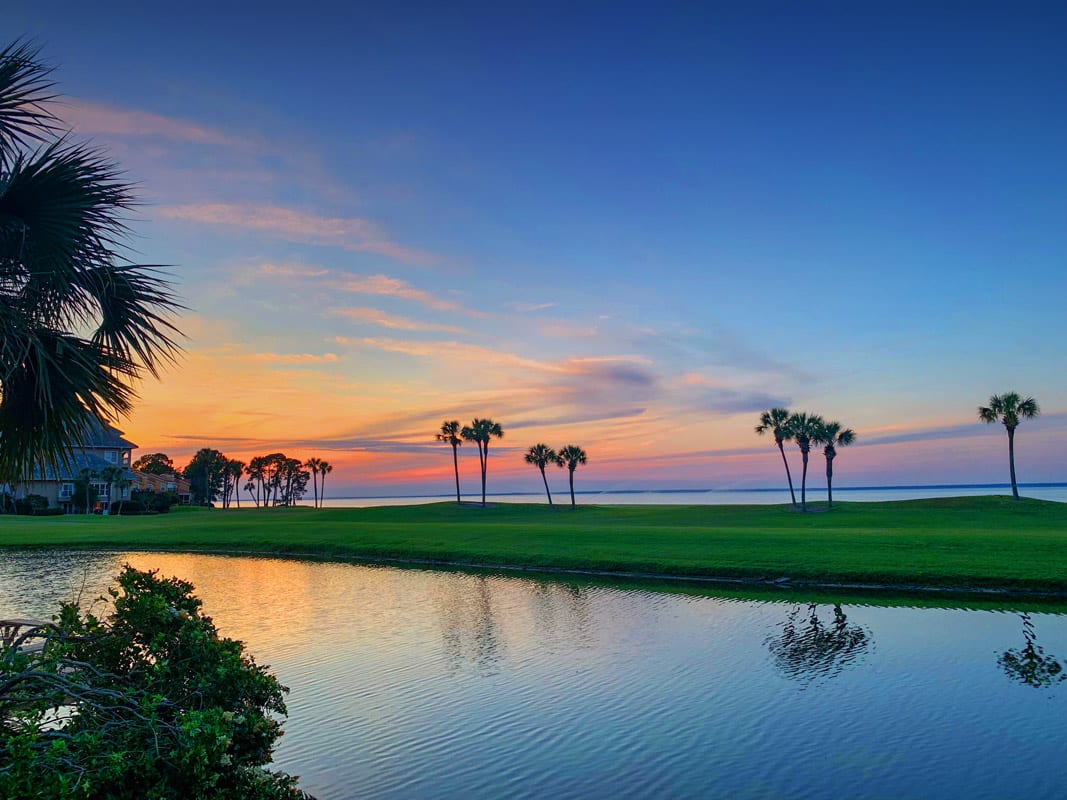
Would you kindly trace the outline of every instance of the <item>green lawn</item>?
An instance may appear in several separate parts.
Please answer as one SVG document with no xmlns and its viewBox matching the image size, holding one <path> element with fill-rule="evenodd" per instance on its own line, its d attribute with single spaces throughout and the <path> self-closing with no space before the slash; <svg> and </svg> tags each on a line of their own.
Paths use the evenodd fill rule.
<svg viewBox="0 0 1067 800">
<path fill-rule="evenodd" d="M 146 517 L 69 516 L 48 518 L 0 517 L 0 547 L 49 547 L 241 551 L 442 561 L 459 563 L 651 573 L 690 576 L 717 576 L 930 586 L 1025 589 L 1067 593 L 1067 504 L 999 497 L 970 497 L 878 503 L 840 503 L 831 512 L 799 514 L 784 506 L 591 506 L 578 508 L 507 504 L 486 508 L 448 503 L 363 509 L 180 509 L 169 515 Z"/>
</svg>

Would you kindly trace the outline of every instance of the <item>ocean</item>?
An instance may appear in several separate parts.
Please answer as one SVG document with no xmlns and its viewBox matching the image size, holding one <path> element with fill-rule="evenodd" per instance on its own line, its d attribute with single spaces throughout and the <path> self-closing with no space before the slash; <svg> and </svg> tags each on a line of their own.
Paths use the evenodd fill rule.
<svg viewBox="0 0 1067 800">
<path fill-rule="evenodd" d="M 586 505 L 695 505 L 784 504 L 790 501 L 788 488 L 779 489 L 703 490 L 696 489 L 660 490 L 588 491 L 576 492 L 576 503 Z M 1009 484 L 966 484 L 958 485 L 896 486 L 878 487 L 834 487 L 834 499 L 843 502 L 873 502 L 958 496 L 1011 495 Z M 369 507 L 424 504 L 454 500 L 454 494 L 433 495 L 328 497 L 323 501 L 325 507 Z M 1020 484 L 1020 494 L 1025 497 L 1067 503 L 1067 483 Z M 545 493 L 487 493 L 487 503 L 548 503 Z M 825 487 L 809 488 L 807 494 L 808 502 L 825 502 Z M 556 504 L 569 504 L 569 492 L 553 493 Z M 480 494 L 462 494 L 463 502 L 480 502 Z M 311 499 L 306 497 L 301 505 L 311 505 Z M 797 488 L 798 503 L 801 491 Z"/>
</svg>

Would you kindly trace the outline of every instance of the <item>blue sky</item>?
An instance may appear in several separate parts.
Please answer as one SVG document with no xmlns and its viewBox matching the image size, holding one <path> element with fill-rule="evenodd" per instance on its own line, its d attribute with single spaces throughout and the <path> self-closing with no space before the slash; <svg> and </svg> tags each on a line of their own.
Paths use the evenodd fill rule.
<svg viewBox="0 0 1067 800">
<path fill-rule="evenodd" d="M 1003 480 L 1003 432 L 974 424 L 974 406 L 1009 388 L 1038 397 L 1046 414 L 1019 443 L 1022 479 L 1063 480 L 1067 424 L 1063 299 L 1067 285 L 1067 10 L 1053 4 L 851 7 L 842 4 L 678 5 L 665 9 L 651 4 L 288 6 L 247 11 L 192 2 L 165 12 L 140 4 L 60 4 L 7 11 L 8 31 L 40 42 L 69 104 L 58 113 L 105 148 L 140 182 L 147 204 L 135 228 L 142 259 L 172 264 L 187 305 L 188 357 L 164 382 L 143 387 L 144 402 L 125 427 L 140 445 L 183 455 L 203 444 L 241 455 L 285 447 L 335 461 L 338 486 L 433 487 L 448 477 L 451 460 L 427 441 L 442 419 L 493 416 L 505 425 L 498 489 L 537 487 L 518 454 L 534 441 L 578 441 L 591 453 L 588 481 L 600 484 L 777 485 L 780 463 L 751 430 L 757 412 L 775 402 L 819 412 L 857 429 L 861 442 L 838 462 L 838 480 L 851 484 Z"/>
</svg>

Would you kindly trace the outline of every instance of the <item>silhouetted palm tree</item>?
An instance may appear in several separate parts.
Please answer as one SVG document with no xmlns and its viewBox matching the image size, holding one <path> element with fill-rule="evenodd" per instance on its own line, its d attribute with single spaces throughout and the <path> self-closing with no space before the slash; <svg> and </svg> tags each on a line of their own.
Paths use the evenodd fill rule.
<svg viewBox="0 0 1067 800">
<path fill-rule="evenodd" d="M 832 507 L 832 491 L 833 461 L 836 456 L 836 446 L 847 446 L 855 442 L 856 434 L 852 429 L 843 429 L 839 422 L 825 422 L 819 427 L 813 440 L 814 443 L 824 445 L 824 454 L 826 461 L 826 470 L 828 501 L 828 509 Z"/>
<path fill-rule="evenodd" d="M 0 49 L 0 403 L 0 480 L 16 480 L 30 473 L 34 465 L 70 464 L 70 454 L 95 424 L 129 412 L 136 394 L 131 384 L 175 357 L 177 331 L 167 316 L 180 307 L 154 267 L 129 263 L 120 253 L 128 232 L 122 216 L 136 203 L 131 185 L 122 180 L 122 172 L 100 152 L 59 135 L 64 126 L 45 106 L 54 98 L 48 70 L 38 58 L 38 49 L 17 42 Z"/>
<path fill-rule="evenodd" d="M 990 398 L 989 406 L 979 406 L 978 411 L 978 418 L 986 423 L 1002 422 L 1008 435 L 1010 474 L 1013 496 L 1017 501 L 1020 497 L 1017 486 L 1014 456 L 1014 441 L 1015 431 L 1022 418 L 1036 418 L 1041 412 L 1036 400 L 1032 397 L 1022 398 L 1015 391 L 1000 395 L 994 395 Z"/>
<path fill-rule="evenodd" d="M 228 475 L 228 479 L 229 487 L 232 492 L 237 504 L 237 508 L 240 508 L 240 481 L 246 467 L 245 463 L 237 459 L 229 459 L 226 468 Z M 227 507 L 229 504 L 229 492 L 227 495 Z"/>
<path fill-rule="evenodd" d="M 790 415 L 787 427 L 791 439 L 796 442 L 801 452 L 803 469 L 802 476 L 802 486 L 801 509 L 806 513 L 806 478 L 811 444 L 823 423 L 821 417 L 802 412 Z"/>
<path fill-rule="evenodd" d="M 483 509 L 486 504 L 486 480 L 489 443 L 492 437 L 503 438 L 503 431 L 501 425 L 489 419 L 481 419 L 475 418 L 471 425 L 463 428 L 461 432 L 462 439 L 473 441 L 478 445 L 481 473 L 482 503 Z"/>
<path fill-rule="evenodd" d="M 325 499 L 325 484 L 326 476 L 333 471 L 332 465 L 328 462 L 324 460 L 320 460 L 319 467 L 320 479 L 319 502 L 319 507 L 323 507 Z"/>
<path fill-rule="evenodd" d="M 304 466 L 311 471 L 313 480 L 313 489 L 314 507 L 319 508 L 318 489 L 318 477 L 322 460 L 314 456 L 306 461 Z"/>
<path fill-rule="evenodd" d="M 773 435 L 776 445 L 780 450 L 785 468 L 793 506 L 796 506 L 796 499 L 787 458 L 784 451 L 784 442 L 792 437 L 788 427 L 790 412 L 783 408 L 773 408 L 761 414 L 759 423 L 755 428 L 755 432 L 760 435 L 770 431 Z"/>
<path fill-rule="evenodd" d="M 461 429 L 459 421 L 453 420 L 451 421 L 444 421 L 441 426 L 440 432 L 436 434 L 436 440 L 440 442 L 446 442 L 450 444 L 453 450 L 456 494 L 457 503 L 461 503 L 461 498 L 458 469 L 458 447 L 463 443 L 460 437 Z"/>
<path fill-rule="evenodd" d="M 549 488 L 545 471 L 545 467 L 549 464 L 554 464 L 563 467 L 563 461 L 559 455 L 551 448 L 547 444 L 540 443 L 530 447 L 524 457 L 526 462 L 537 466 L 542 476 L 549 504 L 553 505 L 552 497 Z"/>
<path fill-rule="evenodd" d="M 587 454 L 581 447 L 574 445 L 566 445 L 559 451 L 559 455 L 561 462 L 561 466 L 565 464 L 569 472 L 569 482 L 572 505 L 572 509 L 576 507 L 573 481 L 574 477 L 574 473 L 578 465 L 585 465 L 587 462 Z"/>
</svg>

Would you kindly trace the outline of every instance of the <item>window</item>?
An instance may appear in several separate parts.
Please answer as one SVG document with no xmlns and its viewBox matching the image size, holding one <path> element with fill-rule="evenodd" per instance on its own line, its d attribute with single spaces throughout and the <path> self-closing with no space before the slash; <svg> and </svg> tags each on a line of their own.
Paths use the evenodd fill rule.
<svg viewBox="0 0 1067 800">
<path fill-rule="evenodd" d="M 107 450 L 104 454 L 105 459 L 111 464 L 117 463 L 118 457 L 118 452 L 114 450 Z"/>
<path fill-rule="evenodd" d="M 59 497 L 61 499 L 69 499 L 73 497 L 74 487 L 74 483 L 63 483 L 60 490 Z"/>
</svg>

